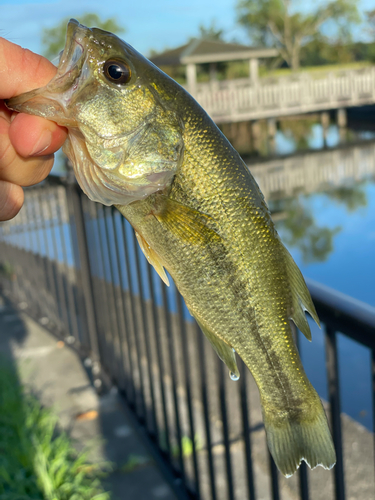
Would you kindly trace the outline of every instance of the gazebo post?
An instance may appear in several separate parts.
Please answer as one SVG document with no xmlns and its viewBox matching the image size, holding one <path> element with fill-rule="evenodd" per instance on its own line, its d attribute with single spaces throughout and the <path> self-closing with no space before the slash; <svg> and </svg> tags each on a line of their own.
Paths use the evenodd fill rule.
<svg viewBox="0 0 375 500">
<path fill-rule="evenodd" d="M 258 81 L 259 74 L 258 71 L 258 58 L 250 58 L 249 63 L 249 65 L 250 79 L 253 85 L 257 85 Z"/>
<path fill-rule="evenodd" d="M 197 65 L 202 64 L 209 64 L 210 80 L 209 84 L 202 84 L 203 87 L 210 86 L 212 91 L 218 87 L 217 72 L 217 64 L 221 62 L 238 61 L 248 61 L 249 69 L 249 79 L 254 87 L 259 85 L 258 65 L 260 59 L 278 56 L 279 52 L 276 48 L 256 47 L 255 48 L 235 43 L 228 43 L 216 40 L 198 39 L 194 39 L 184 45 L 167 51 L 162 54 L 155 55 L 150 60 L 159 67 L 172 67 L 184 65 L 186 73 L 186 86 L 188 91 L 196 97 L 198 88 L 197 75 Z"/>
<path fill-rule="evenodd" d="M 196 80 L 197 82 L 196 73 L 196 64 L 192 63 L 188 63 L 186 67 L 186 76 L 188 87 L 189 92 L 193 95 L 196 93 Z"/>
<path fill-rule="evenodd" d="M 217 66 L 216 62 L 212 62 L 214 63 L 209 63 L 209 74 L 210 82 L 215 82 L 217 79 Z"/>
</svg>

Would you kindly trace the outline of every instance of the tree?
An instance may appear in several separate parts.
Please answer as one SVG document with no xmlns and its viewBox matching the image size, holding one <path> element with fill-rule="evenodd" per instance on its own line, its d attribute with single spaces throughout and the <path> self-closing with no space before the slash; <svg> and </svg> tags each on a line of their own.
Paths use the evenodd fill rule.
<svg viewBox="0 0 375 500">
<path fill-rule="evenodd" d="M 375 38 L 375 8 L 374 10 L 366 12 L 366 19 L 369 25 L 369 31 L 373 38 Z"/>
<path fill-rule="evenodd" d="M 293 70 L 297 70 L 300 65 L 300 55 L 301 47 L 305 44 L 329 21 L 334 21 L 338 27 L 340 32 L 346 33 L 351 24 L 361 22 L 357 7 L 357 0 L 332 0 L 324 6 L 319 7 L 312 13 L 302 13 L 296 9 L 293 0 L 239 0 L 237 5 L 238 21 L 247 31 L 253 42 L 262 45 L 275 46 L 280 50 L 280 54 Z"/>
<path fill-rule="evenodd" d="M 209 40 L 223 41 L 224 30 L 217 27 L 216 24 L 215 20 L 212 20 L 210 25 L 205 26 L 204 24 L 200 24 L 198 30 L 199 28 L 199 38 Z"/>
<path fill-rule="evenodd" d="M 42 35 L 42 44 L 45 48 L 43 52 L 46 58 L 53 58 L 64 48 L 66 35 L 66 30 L 67 24 L 70 18 L 65 18 L 54 27 L 44 29 Z M 125 32 L 125 29 L 119 25 L 115 19 L 111 18 L 102 21 L 96 13 L 87 13 L 79 17 L 79 22 L 89 27 L 97 27 L 110 32 L 117 33 Z"/>
<path fill-rule="evenodd" d="M 326 192 L 326 195 L 337 203 L 339 204 L 343 204 L 348 212 L 353 212 L 368 205 L 368 201 L 367 197 L 366 192 L 363 185 L 359 185 L 347 186 L 342 186 Z"/>
</svg>

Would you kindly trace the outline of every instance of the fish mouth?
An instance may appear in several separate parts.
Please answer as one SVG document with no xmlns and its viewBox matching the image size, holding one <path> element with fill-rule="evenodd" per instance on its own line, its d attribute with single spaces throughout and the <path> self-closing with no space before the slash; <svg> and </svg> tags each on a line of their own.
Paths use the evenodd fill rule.
<svg viewBox="0 0 375 500">
<path fill-rule="evenodd" d="M 67 115 L 67 107 L 71 100 L 74 93 L 82 81 L 87 78 L 89 70 L 86 63 L 87 55 L 87 42 L 89 37 L 92 33 L 90 29 L 82 25 L 75 19 L 71 19 L 68 24 L 65 46 L 60 58 L 56 74 L 46 86 L 25 93 L 10 99 L 6 101 L 6 105 L 10 108 L 14 110 L 40 116 L 54 121 L 62 126 L 75 127 L 77 122 Z"/>
<path fill-rule="evenodd" d="M 60 57 L 57 74 L 64 75 L 69 74 L 77 67 L 81 66 L 80 62 L 85 51 L 85 45 L 86 47 L 85 39 L 87 39 L 87 33 L 90 29 L 82 25 L 76 19 L 70 19 L 67 27 L 66 42 L 62 53 Z"/>
</svg>

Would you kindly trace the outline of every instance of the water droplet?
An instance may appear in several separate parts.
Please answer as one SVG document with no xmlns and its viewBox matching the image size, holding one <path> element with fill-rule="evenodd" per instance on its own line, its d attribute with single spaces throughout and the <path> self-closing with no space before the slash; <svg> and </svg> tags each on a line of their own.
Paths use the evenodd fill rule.
<svg viewBox="0 0 375 500">
<path fill-rule="evenodd" d="M 100 389 L 102 385 L 102 381 L 100 379 L 96 379 L 95 378 L 94 383 L 95 388 L 99 389 L 99 387 Z"/>
<path fill-rule="evenodd" d="M 232 372 L 230 372 L 230 376 L 231 380 L 236 381 L 238 381 L 240 377 L 238 373 L 238 375 Z"/>
</svg>

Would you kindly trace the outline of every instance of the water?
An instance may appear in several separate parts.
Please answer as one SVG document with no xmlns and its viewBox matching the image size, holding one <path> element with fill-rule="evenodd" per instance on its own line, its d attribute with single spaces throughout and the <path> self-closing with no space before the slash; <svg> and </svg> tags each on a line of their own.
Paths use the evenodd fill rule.
<svg viewBox="0 0 375 500">
<path fill-rule="evenodd" d="M 375 180 L 368 180 L 353 184 L 351 188 L 359 200 L 352 205 L 349 199 L 337 200 L 335 193 L 325 192 L 318 192 L 305 195 L 300 195 L 290 200 L 283 200 L 281 205 L 286 212 L 287 219 L 276 221 L 276 226 L 281 237 L 304 275 L 328 286 L 369 304 L 375 307 Z M 303 228 L 298 224 L 305 222 Z M 271 201 L 270 208 L 274 207 Z"/>
<path fill-rule="evenodd" d="M 238 381 L 240 379 L 240 375 L 238 375 L 232 372 L 229 372 L 229 375 L 232 381 Z"/>
<path fill-rule="evenodd" d="M 306 135 L 303 137 L 303 141 L 298 141 L 293 133 L 289 131 L 284 132 L 280 130 L 276 131 L 275 142 L 275 152 L 279 155 L 286 155 L 295 153 L 297 150 L 305 148 L 312 150 L 319 150 L 325 147 L 332 148 L 339 146 L 343 142 L 340 136 L 340 131 L 337 125 L 331 124 L 326 131 L 326 136 L 324 136 L 323 127 L 318 123 L 311 123 Z M 346 133 L 344 142 L 348 143 L 360 140 L 370 140 L 375 139 L 375 132 L 371 131 L 355 131 L 348 129 Z"/>
</svg>

